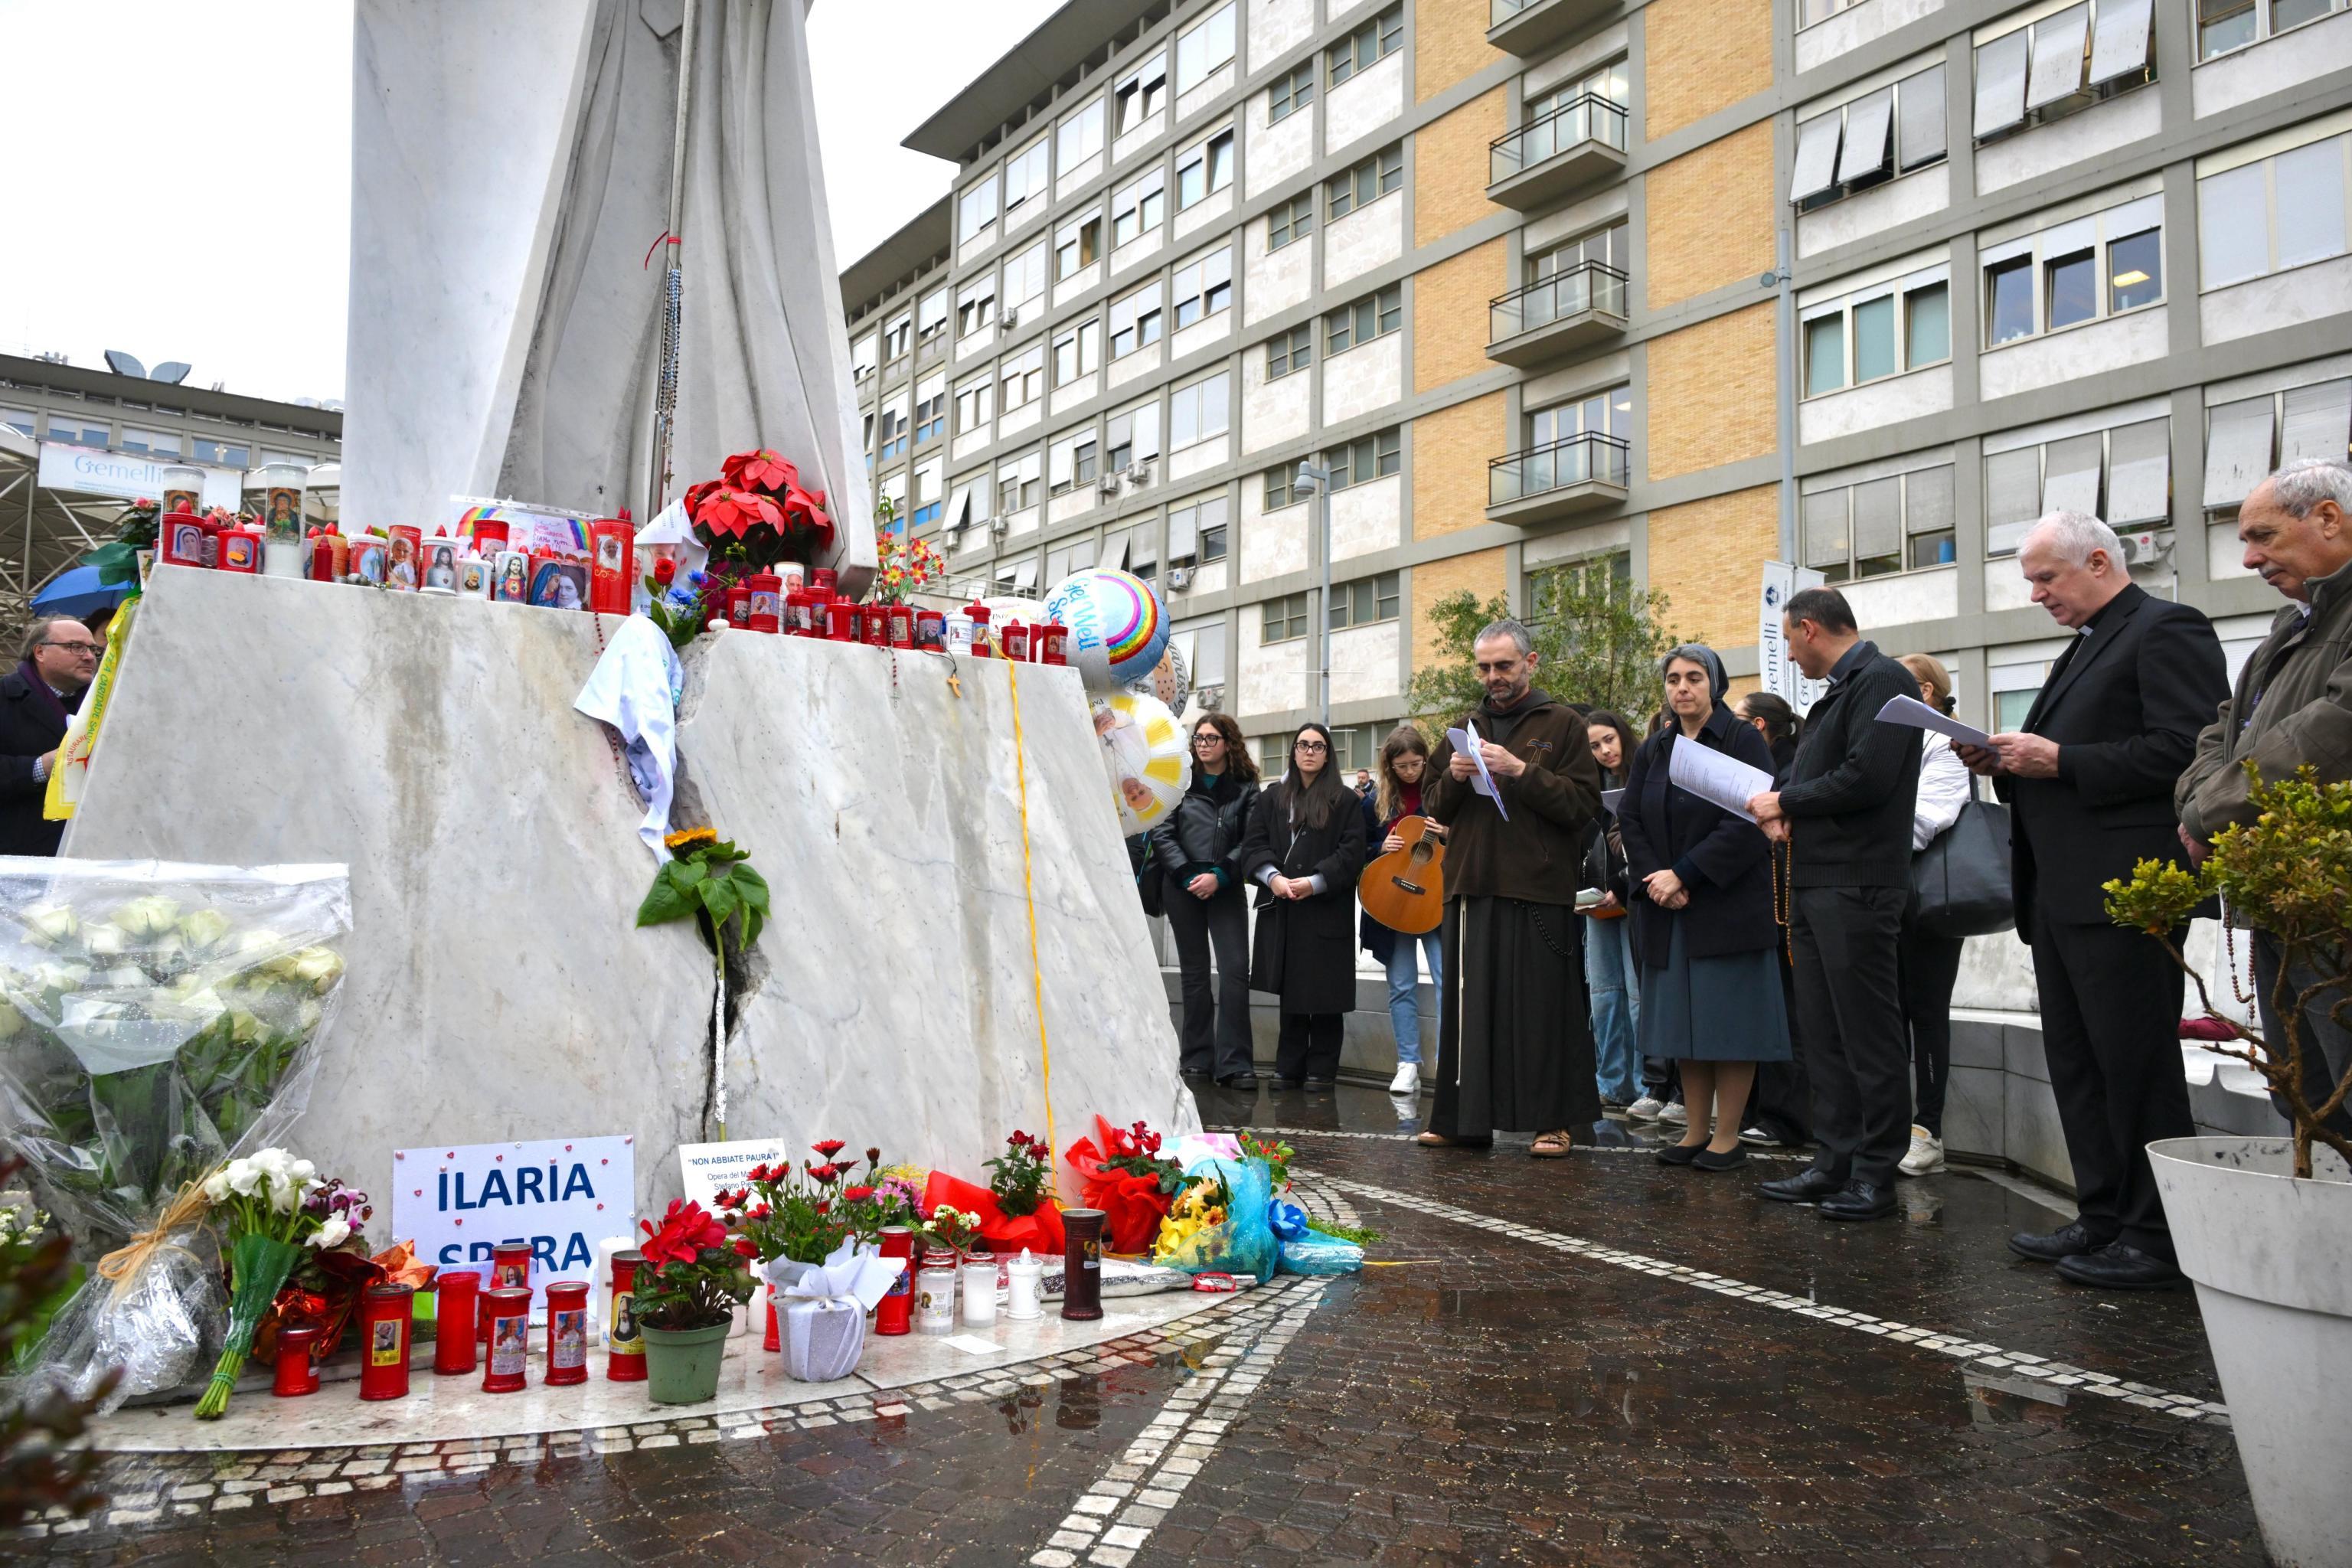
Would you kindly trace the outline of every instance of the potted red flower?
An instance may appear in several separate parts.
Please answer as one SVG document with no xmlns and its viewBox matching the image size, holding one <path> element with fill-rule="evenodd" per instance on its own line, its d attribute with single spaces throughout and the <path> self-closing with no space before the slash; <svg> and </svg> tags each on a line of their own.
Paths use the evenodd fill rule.
<svg viewBox="0 0 2352 1568">
<path fill-rule="evenodd" d="M 1069 1147 L 1065 1158 L 1082 1178 L 1081 1199 L 1086 1206 L 1104 1210 L 1105 1247 L 1113 1253 L 1140 1254 L 1150 1249 L 1184 1180 L 1181 1167 L 1172 1160 L 1160 1157 L 1161 1138 L 1139 1120 L 1125 1130 L 1115 1128 L 1097 1114 L 1095 1138 L 1079 1140 Z"/>
<path fill-rule="evenodd" d="M 725 1225 L 695 1204 L 672 1200 L 660 1226 L 640 1222 L 646 1237 L 640 1246 L 647 1266 L 637 1270 L 634 1292 L 635 1313 L 646 1344 L 648 1394 L 656 1403 L 690 1404 L 714 1399 L 734 1309 L 749 1300 L 754 1288 L 749 1265 L 759 1248 L 746 1237 L 730 1237 Z"/>
<path fill-rule="evenodd" d="M 810 492 L 801 486 L 796 467 L 780 454 L 764 448 L 733 455 L 723 462 L 721 478 L 690 487 L 684 500 L 696 536 L 710 552 L 706 570 L 706 597 L 723 609 L 728 585 L 753 573 L 768 571 L 783 560 L 812 563 L 833 543 L 834 531 L 824 491 Z"/>
</svg>

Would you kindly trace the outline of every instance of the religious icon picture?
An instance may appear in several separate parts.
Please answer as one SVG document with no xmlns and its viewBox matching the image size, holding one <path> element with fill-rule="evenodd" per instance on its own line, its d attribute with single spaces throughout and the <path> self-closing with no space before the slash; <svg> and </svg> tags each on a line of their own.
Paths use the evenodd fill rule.
<svg viewBox="0 0 2352 1568">
<path fill-rule="evenodd" d="M 534 605 L 569 610 L 583 610 L 589 603 L 588 568 L 582 563 L 542 559 L 533 562 L 529 602 Z"/>
<path fill-rule="evenodd" d="M 205 538 L 204 531 L 192 516 L 182 521 L 170 521 L 168 516 L 164 526 L 165 542 L 163 558 L 167 563 L 202 566 Z"/>
<path fill-rule="evenodd" d="M 298 488 L 275 486 L 268 489 L 266 516 L 267 532 L 271 539 L 296 540 L 301 536 L 301 492 Z"/>
<path fill-rule="evenodd" d="M 373 1364 L 388 1364 L 397 1360 L 401 1345 L 402 1324 L 395 1321 L 380 1321 L 372 1325 L 371 1354 Z"/>
<path fill-rule="evenodd" d="M 401 589 L 414 589 L 418 586 L 416 547 L 413 541 L 395 534 L 391 542 L 386 580 L 391 586 Z"/>
<path fill-rule="evenodd" d="M 439 537 L 424 542 L 424 585 L 454 591 L 457 585 L 458 542 Z"/>
<path fill-rule="evenodd" d="M 624 1342 L 633 1340 L 636 1337 L 636 1326 L 635 1321 L 633 1296 L 624 1294 L 617 1299 L 614 1321 L 612 1336 L 614 1341 Z"/>
<path fill-rule="evenodd" d="M 528 557 L 519 552 L 510 552 L 501 555 L 498 568 L 499 574 L 495 597 L 499 601 L 520 603 L 528 602 Z"/>
<path fill-rule="evenodd" d="M 623 571 L 623 543 L 619 535 L 607 533 L 600 536 L 596 542 L 598 569 L 608 572 Z"/>
<path fill-rule="evenodd" d="M 458 570 L 457 591 L 461 595 L 488 597 L 491 592 L 491 569 L 489 563 L 478 558 L 461 559 Z"/>
<path fill-rule="evenodd" d="M 351 544 L 349 557 L 352 575 L 365 583 L 381 585 L 387 581 L 388 550 L 387 542 L 381 538 L 364 537 L 353 541 Z"/>
<path fill-rule="evenodd" d="M 185 489 L 167 489 L 163 491 L 162 509 L 164 514 L 181 510 L 194 512 L 202 510 L 201 497 L 197 491 Z"/>
</svg>

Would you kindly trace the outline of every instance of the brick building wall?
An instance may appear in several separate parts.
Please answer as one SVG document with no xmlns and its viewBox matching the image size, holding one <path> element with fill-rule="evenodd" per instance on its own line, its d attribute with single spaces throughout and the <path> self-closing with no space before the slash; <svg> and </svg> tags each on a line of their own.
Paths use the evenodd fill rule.
<svg viewBox="0 0 2352 1568">
<path fill-rule="evenodd" d="M 1647 349 L 1647 473 L 1654 481 L 1773 452 L 1777 436 L 1777 373 L 1774 305 L 1766 301 L 1652 340 Z"/>
</svg>

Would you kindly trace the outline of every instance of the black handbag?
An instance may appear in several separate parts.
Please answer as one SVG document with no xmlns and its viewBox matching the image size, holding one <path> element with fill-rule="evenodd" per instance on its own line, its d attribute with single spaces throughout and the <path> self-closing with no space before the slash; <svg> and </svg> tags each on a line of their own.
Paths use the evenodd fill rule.
<svg viewBox="0 0 2352 1568">
<path fill-rule="evenodd" d="M 1148 834 L 1139 834 L 1128 840 L 1132 872 L 1141 906 L 1148 918 L 1160 918 L 1164 913 L 1164 879 L 1161 867 Z"/>
<path fill-rule="evenodd" d="M 1952 825 L 1913 858 L 1913 918 L 1918 929 L 1929 934 L 1946 937 L 1980 936 L 2014 929 L 2015 920 L 2011 865 L 2011 815 L 2007 804 L 1977 798 L 1977 779 L 1971 775 L 1971 795 Z"/>
</svg>

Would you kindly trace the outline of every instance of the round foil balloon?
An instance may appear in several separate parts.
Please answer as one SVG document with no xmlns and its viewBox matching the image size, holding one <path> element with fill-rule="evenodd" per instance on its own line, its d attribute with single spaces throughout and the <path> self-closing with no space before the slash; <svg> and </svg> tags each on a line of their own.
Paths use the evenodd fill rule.
<svg viewBox="0 0 2352 1568">
<path fill-rule="evenodd" d="M 1090 701 L 1092 719 L 1125 837 L 1146 831 L 1162 820 L 1189 787 L 1191 773 L 1189 748 L 1171 711 L 1157 699 L 1123 690 L 1093 697 Z"/>
<path fill-rule="evenodd" d="M 1068 630 L 1067 655 L 1090 689 L 1108 693 L 1143 678 L 1159 663 L 1170 636 L 1168 620 L 1152 589 L 1129 573 L 1111 568 L 1093 568 L 1076 573 L 1054 587 L 1044 603 L 1047 617 Z"/>
<path fill-rule="evenodd" d="M 1183 713 L 1191 689 L 1190 670 L 1177 641 L 1171 638 L 1156 666 L 1140 679 L 1130 683 L 1128 689 L 1140 695 L 1151 696 L 1167 705 L 1171 711 L 1180 716 Z"/>
</svg>

